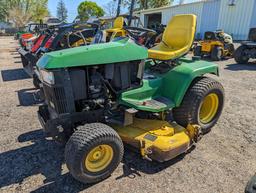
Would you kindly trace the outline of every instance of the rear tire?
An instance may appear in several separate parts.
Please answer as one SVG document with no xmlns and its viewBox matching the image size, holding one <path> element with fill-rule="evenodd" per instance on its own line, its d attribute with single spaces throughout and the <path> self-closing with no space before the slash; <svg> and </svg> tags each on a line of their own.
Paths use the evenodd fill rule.
<svg viewBox="0 0 256 193">
<path fill-rule="evenodd" d="M 201 49 L 202 51 L 202 46 L 196 46 L 194 49 L 194 56 L 202 56 L 202 54 Z"/>
<path fill-rule="evenodd" d="M 227 45 L 227 47 L 229 54 L 227 54 L 231 57 L 234 56 L 235 49 L 234 44 L 231 43 Z"/>
<path fill-rule="evenodd" d="M 244 50 L 245 52 L 246 46 L 241 46 L 235 51 L 234 55 L 235 61 L 239 64 L 243 64 L 248 63 L 249 59 L 249 57 L 245 55 Z"/>
<path fill-rule="evenodd" d="M 174 118 L 176 122 L 186 128 L 188 124 L 195 124 L 200 125 L 203 133 L 204 134 L 208 133 L 211 129 L 217 122 L 222 112 L 224 104 L 224 89 L 220 83 L 210 78 L 205 77 L 201 77 L 194 80 L 187 92 L 180 107 L 174 109 L 173 112 Z M 209 114 L 206 113 L 209 108 Z M 214 104 L 214 99 L 217 102 Z M 216 105 L 211 106 L 211 103 Z M 211 97 L 213 101 L 212 103 L 211 102 Z M 203 111 L 206 109 L 206 112 Z"/>
<path fill-rule="evenodd" d="M 212 51 L 211 54 L 211 59 L 214 61 L 220 61 L 221 60 L 223 56 L 223 52 L 221 47 L 219 46 L 215 46 Z"/>
<path fill-rule="evenodd" d="M 65 152 L 65 157 L 67 166 L 72 176 L 79 181 L 86 184 L 98 182 L 110 176 L 115 169 L 116 169 L 123 157 L 124 149 L 122 141 L 118 134 L 110 127 L 104 124 L 98 123 L 94 123 L 92 124 L 88 124 L 78 127 L 74 134 L 70 138 L 66 145 Z"/>
</svg>

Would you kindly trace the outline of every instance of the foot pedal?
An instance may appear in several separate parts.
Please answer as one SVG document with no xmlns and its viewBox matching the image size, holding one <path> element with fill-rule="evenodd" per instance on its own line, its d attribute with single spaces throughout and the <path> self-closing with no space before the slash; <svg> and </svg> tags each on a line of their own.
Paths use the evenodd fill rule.
<svg viewBox="0 0 256 193">
<path fill-rule="evenodd" d="M 133 120 L 135 113 L 139 112 L 135 109 L 133 108 L 129 108 L 131 109 L 126 109 L 124 117 L 124 126 L 127 126 L 133 124 Z"/>
</svg>

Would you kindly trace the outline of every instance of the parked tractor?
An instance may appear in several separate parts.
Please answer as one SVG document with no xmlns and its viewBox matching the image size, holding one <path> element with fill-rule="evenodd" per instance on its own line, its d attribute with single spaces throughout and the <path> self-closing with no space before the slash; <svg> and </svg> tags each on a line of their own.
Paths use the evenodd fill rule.
<svg viewBox="0 0 256 193">
<path fill-rule="evenodd" d="M 162 40 L 158 45 L 150 49 L 144 47 L 137 44 L 131 39 L 127 37 L 120 37 L 110 42 L 90 45 L 47 53 L 38 61 L 37 66 L 45 96 L 45 103 L 39 107 L 38 116 L 41 124 L 48 137 L 52 137 L 57 141 L 66 143 L 65 152 L 65 158 L 68 169 L 74 178 L 86 184 L 98 182 L 108 177 L 116 169 L 123 157 L 125 143 L 139 151 L 143 158 L 163 162 L 170 160 L 181 154 L 188 152 L 193 145 L 198 142 L 202 135 L 208 133 L 217 122 L 221 115 L 224 103 L 224 89 L 219 82 L 205 75 L 210 74 L 219 75 L 218 65 L 209 62 L 184 58 L 192 46 L 196 29 L 196 15 L 177 15 L 172 18 L 164 32 Z"/>
<path fill-rule="evenodd" d="M 157 31 L 150 29 L 145 28 L 142 24 L 139 17 L 132 15 L 132 16 L 125 14 L 124 15 L 120 15 L 117 17 L 113 17 L 105 19 L 101 19 L 102 22 L 113 23 L 112 27 L 103 31 L 100 31 L 99 34 L 101 38 L 101 42 L 108 42 L 118 37 L 122 37 L 129 36 L 134 39 L 135 42 L 148 48 L 152 47 L 156 44 L 154 43 L 159 43 L 160 38 L 163 32 L 162 28 L 157 30 Z M 99 41 L 96 42 L 99 43 Z"/>
<path fill-rule="evenodd" d="M 29 23 L 25 31 L 21 31 L 17 33 L 17 37 L 19 41 L 20 46 L 21 48 L 25 48 L 27 47 L 27 43 L 31 41 L 35 41 L 36 39 L 43 30 L 47 29 L 47 24 L 39 23 Z"/>
<path fill-rule="evenodd" d="M 216 61 L 218 61 L 224 58 L 225 57 L 233 57 L 234 49 L 233 41 L 231 36 L 225 33 L 221 30 L 217 30 L 219 31 L 211 32 L 205 32 L 204 39 L 197 44 L 194 48 L 194 55 L 203 57 L 206 56 L 210 56 L 211 60 Z"/>
<path fill-rule="evenodd" d="M 236 62 L 240 64 L 243 64 L 248 63 L 249 59 L 256 59 L 256 28 L 251 28 L 249 34 L 248 41 L 246 41 L 242 42 L 241 46 L 235 51 L 234 57 Z"/>
<path fill-rule="evenodd" d="M 50 27 L 45 30 L 41 31 L 40 35 L 33 41 L 28 42 L 26 47 L 18 50 L 21 56 L 23 66 L 25 70 L 29 76 L 33 77 L 33 81 L 35 88 L 39 88 L 40 81 L 39 80 L 38 75 L 35 70 L 36 63 L 41 56 L 45 53 L 58 50 L 70 48 L 90 44 L 98 30 L 98 25 L 94 24 L 82 23 L 84 24 L 67 24 L 55 26 Z"/>
</svg>

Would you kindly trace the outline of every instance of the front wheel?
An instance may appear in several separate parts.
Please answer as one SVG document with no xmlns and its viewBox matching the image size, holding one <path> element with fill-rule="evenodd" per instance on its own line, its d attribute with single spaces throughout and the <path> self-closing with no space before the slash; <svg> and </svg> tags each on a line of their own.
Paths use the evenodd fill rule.
<svg viewBox="0 0 256 193">
<path fill-rule="evenodd" d="M 86 184 L 98 182 L 110 176 L 112 172 L 116 169 L 120 162 L 123 156 L 124 150 L 122 141 L 118 134 L 110 127 L 106 125 L 99 123 L 94 123 L 92 124 L 88 124 L 78 127 L 77 131 L 73 134 L 69 140 L 66 145 L 65 152 L 65 157 L 67 166 L 72 176 L 79 181 Z"/>
<path fill-rule="evenodd" d="M 231 44 L 227 44 L 228 55 L 231 57 L 235 56 L 234 55 L 235 49 L 234 44 L 230 43 Z"/>
<path fill-rule="evenodd" d="M 249 59 L 249 57 L 245 54 L 246 46 L 241 46 L 235 51 L 234 55 L 235 61 L 239 64 L 243 64 L 248 63 Z"/>
<path fill-rule="evenodd" d="M 223 51 L 221 47 L 219 46 L 215 46 L 212 50 L 211 55 L 211 59 L 214 61 L 220 61 L 222 59 L 223 55 Z"/>
<path fill-rule="evenodd" d="M 202 48 L 203 47 L 199 45 L 195 47 L 194 50 L 194 56 L 202 56 L 202 51 L 201 53 Z"/>
<path fill-rule="evenodd" d="M 224 104 L 224 89 L 222 85 L 218 82 L 210 78 L 205 77 L 201 77 L 194 80 L 194 81 L 187 92 L 180 107 L 174 109 L 173 112 L 175 121 L 179 124 L 185 127 L 189 124 L 196 124 L 201 126 L 202 131 L 204 134 L 208 133 L 211 129 L 217 122 L 222 112 Z"/>
</svg>

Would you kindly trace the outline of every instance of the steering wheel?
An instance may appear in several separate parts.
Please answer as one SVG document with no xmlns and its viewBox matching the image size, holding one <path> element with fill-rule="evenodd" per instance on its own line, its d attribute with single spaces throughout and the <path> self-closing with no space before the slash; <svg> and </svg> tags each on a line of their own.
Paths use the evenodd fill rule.
<svg viewBox="0 0 256 193">
<path fill-rule="evenodd" d="M 82 35 L 82 31 L 80 31 L 73 33 L 74 32 L 70 32 L 68 35 L 67 40 L 67 44 L 69 48 L 71 48 L 79 46 L 81 44 L 82 44 L 86 45 L 87 43 L 87 42 L 83 34 Z M 72 35 L 76 36 L 81 39 L 78 39 L 80 40 L 74 42 L 71 44 L 70 40 L 70 36 Z"/>
<path fill-rule="evenodd" d="M 154 37 L 157 36 L 157 32 L 153 30 L 149 29 L 134 27 L 124 27 L 124 28 L 127 32 L 130 37 L 135 40 L 136 43 L 140 45 L 143 45 L 148 48 L 152 47 L 151 45 L 153 40 L 153 42 L 155 42 Z"/>
<path fill-rule="evenodd" d="M 124 28 L 132 38 L 138 39 L 140 37 L 144 37 L 146 34 L 151 33 L 157 33 L 153 30 L 152 30 L 144 28 L 134 27 L 129 27 L 128 26 L 124 27 Z"/>
</svg>

